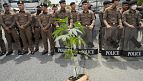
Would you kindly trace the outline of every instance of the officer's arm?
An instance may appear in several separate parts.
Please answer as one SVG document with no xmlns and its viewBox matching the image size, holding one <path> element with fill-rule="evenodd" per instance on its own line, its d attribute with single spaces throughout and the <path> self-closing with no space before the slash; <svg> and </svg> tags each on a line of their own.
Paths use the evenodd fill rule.
<svg viewBox="0 0 143 81">
<path fill-rule="evenodd" d="M 20 28 L 19 20 L 18 19 L 18 15 L 16 15 L 15 18 L 16 23 L 19 28 Z"/>
<path fill-rule="evenodd" d="M 142 25 L 143 24 L 142 20 L 142 16 L 139 12 L 137 19 L 138 17 L 139 24 Z"/>
<path fill-rule="evenodd" d="M 94 26 L 95 24 L 95 20 L 96 18 L 94 13 L 92 11 L 92 21 L 91 26 Z"/>
<path fill-rule="evenodd" d="M 0 17 L 2 26 L 5 30 L 6 26 L 2 18 L 3 18 L 1 15 L 1 19 Z"/>
<path fill-rule="evenodd" d="M 120 17 L 122 17 L 119 11 L 118 13 L 119 25 L 122 26 L 123 26 L 122 22 L 122 18 Z"/>
<path fill-rule="evenodd" d="M 26 24 L 24 25 L 23 26 L 23 27 L 27 27 L 29 24 L 30 26 L 30 24 L 32 20 L 32 18 L 30 14 L 28 13 L 27 12 L 28 18 L 28 20 Z"/>
<path fill-rule="evenodd" d="M 106 8 L 103 15 L 103 21 L 107 28 L 108 25 L 109 27 L 109 25 L 106 19 L 107 19 L 107 15 L 108 11 Z"/>
<path fill-rule="evenodd" d="M 126 16 L 126 13 L 123 13 L 122 18 L 123 24 L 128 27 L 131 25 L 127 22 Z"/>
<path fill-rule="evenodd" d="M 34 28 L 35 20 L 35 16 L 33 14 L 31 24 L 32 28 Z"/>
<path fill-rule="evenodd" d="M 99 17 L 101 25 L 102 27 L 103 25 L 103 13 L 101 12 L 99 12 Z"/>
<path fill-rule="evenodd" d="M 13 15 L 12 20 L 13 21 L 11 25 L 8 27 L 11 28 L 15 25 L 16 20 L 15 22 L 15 15 Z"/>
<path fill-rule="evenodd" d="M 52 23 L 52 16 L 50 14 L 49 19 L 49 21 L 46 27 L 44 28 L 46 29 L 50 28 L 50 27 Z"/>
<path fill-rule="evenodd" d="M 69 26 L 70 29 L 73 25 L 73 17 L 71 13 L 69 13 L 70 25 L 69 23 L 70 28 Z"/>
<path fill-rule="evenodd" d="M 43 28 L 43 26 L 41 22 L 41 17 L 40 19 L 41 14 L 38 19 L 38 22 L 41 28 Z"/>
<path fill-rule="evenodd" d="M 56 19 L 57 17 L 58 19 L 58 11 L 56 11 L 55 16 L 54 18 L 56 27 L 59 27 L 58 23 Z"/>
</svg>

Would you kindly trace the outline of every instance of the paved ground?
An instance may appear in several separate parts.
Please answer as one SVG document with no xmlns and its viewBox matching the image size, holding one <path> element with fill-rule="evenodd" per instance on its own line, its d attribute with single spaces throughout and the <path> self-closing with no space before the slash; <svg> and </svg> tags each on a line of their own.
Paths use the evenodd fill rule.
<svg viewBox="0 0 143 81">
<path fill-rule="evenodd" d="M 10 56 L 4 56 L 0 57 L 0 81 L 66 81 L 66 80 L 69 76 L 73 75 L 73 71 L 72 62 L 69 60 L 65 60 L 60 53 L 53 56 L 47 55 L 41 55 L 42 48 L 41 46 L 40 52 L 39 52 L 34 55 L 29 55 L 19 56 L 15 54 L 14 54 Z M 94 55 L 92 59 L 89 59 L 85 61 L 85 69 L 83 69 L 84 61 L 85 60 L 81 59 L 79 60 L 79 64 L 80 64 L 78 72 L 83 74 L 83 70 L 90 76 L 90 80 L 93 81 L 143 81 L 143 57 L 118 57 L 107 59 L 106 57 L 102 57 L 99 53 L 98 55 Z"/>
<path fill-rule="evenodd" d="M 4 56 L 0 57 L 0 81 L 66 81 L 66 78 L 71 75 L 73 74 L 73 72 L 72 62 L 69 60 L 65 60 L 60 53 L 53 56 L 47 55 L 42 56 L 41 53 L 37 53 L 34 55 L 26 55 L 22 56 L 14 55 L 14 54 L 10 56 Z M 99 55 L 97 55 L 93 56 L 93 59 L 87 60 L 85 62 L 85 71 L 90 77 L 91 81 L 143 81 L 143 57 L 134 58 L 124 57 L 117 57 L 108 59 L 104 57 L 101 57 L 100 53 Z M 81 58 L 80 63 L 79 73 L 82 73 L 84 69 L 82 68 L 84 63 L 84 62 Z"/>
</svg>

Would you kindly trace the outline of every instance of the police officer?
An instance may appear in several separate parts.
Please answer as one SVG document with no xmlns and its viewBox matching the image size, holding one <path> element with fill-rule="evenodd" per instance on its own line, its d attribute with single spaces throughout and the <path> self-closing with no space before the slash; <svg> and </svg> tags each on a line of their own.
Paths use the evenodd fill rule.
<svg viewBox="0 0 143 81">
<path fill-rule="evenodd" d="M 16 14 L 16 23 L 18 26 L 20 34 L 21 40 L 22 38 L 23 48 L 23 54 L 27 54 L 28 53 L 28 49 L 29 47 L 32 55 L 34 52 L 32 44 L 33 46 L 32 37 L 31 29 L 33 29 L 30 27 L 30 23 L 32 19 L 31 15 L 27 12 L 24 10 L 24 2 L 22 1 L 18 1 L 17 5 L 18 4 L 19 11 L 20 9 L 19 13 Z"/>
<path fill-rule="evenodd" d="M 42 4 L 41 5 L 42 9 L 42 13 L 39 15 L 40 19 L 39 23 L 41 28 L 42 41 L 44 46 L 44 52 L 43 50 L 42 55 L 49 53 L 48 52 L 48 47 L 49 43 L 48 45 L 48 38 L 50 43 L 51 54 L 55 53 L 54 52 L 54 45 L 53 47 L 51 43 L 52 39 L 51 41 L 52 37 L 52 31 L 50 29 L 52 22 L 52 16 L 49 14 L 47 9 L 48 5 L 44 3 Z"/>
<path fill-rule="evenodd" d="M 122 7 L 120 11 L 121 14 L 124 14 L 122 13 L 129 9 L 129 2 L 127 1 L 123 1 L 122 3 Z"/>
<path fill-rule="evenodd" d="M 104 46 L 104 39 L 105 29 L 105 25 L 103 21 L 103 14 L 106 8 L 107 8 L 111 5 L 111 1 L 104 1 L 103 4 L 103 9 L 100 10 L 99 15 L 100 22 L 101 24 L 99 38 L 99 48 L 100 52 L 101 50 Z"/>
<path fill-rule="evenodd" d="M 65 8 L 66 6 L 66 1 L 65 0 L 61 0 L 59 1 L 61 9 L 60 7 L 59 11 L 58 9 L 55 14 L 55 18 L 65 19 L 67 16 L 69 20 L 68 19 L 69 24 L 68 22 L 69 28 L 71 28 L 73 24 L 72 16 L 70 12 L 70 11 Z M 64 45 L 62 41 L 59 41 L 60 47 L 64 47 Z M 60 23 L 58 21 L 56 24 L 56 27 L 59 27 L 60 25 Z"/>
<path fill-rule="evenodd" d="M 0 46 L 1 51 L 0 52 L 0 56 L 4 55 L 6 53 L 6 49 L 4 41 L 2 37 L 2 32 L 1 23 L 2 19 L 1 18 L 2 18 L 0 13 Z"/>
<path fill-rule="evenodd" d="M 84 29 L 83 39 L 84 39 L 86 43 L 89 48 L 93 47 L 92 31 L 93 28 L 95 24 L 95 17 L 94 13 L 90 10 L 89 10 L 88 6 L 89 8 L 88 4 L 89 5 L 88 1 L 83 1 L 82 4 L 83 9 L 79 14 L 78 20 L 82 23 L 80 24 L 83 25 Z"/>
<path fill-rule="evenodd" d="M 105 48 L 103 49 L 108 50 L 115 50 L 119 47 L 117 38 L 118 30 L 123 28 L 121 18 L 120 12 L 118 11 L 117 7 L 119 3 L 119 0 L 112 0 L 112 5 L 109 7 L 105 9 L 103 17 L 103 20 L 106 27 L 105 30 Z"/>
<path fill-rule="evenodd" d="M 51 14 L 53 19 L 52 22 L 50 30 L 52 31 L 52 34 L 56 29 L 56 20 L 54 20 L 56 12 L 58 9 L 58 5 L 57 4 L 53 4 L 52 6 L 52 10 L 53 10 L 52 14 Z M 56 43 L 55 43 L 54 39 L 55 40 L 53 36 L 52 37 L 51 41 L 52 39 L 51 44 L 53 47 L 54 48 Z M 52 56 L 54 53 L 53 51 L 53 53 Z"/>
<path fill-rule="evenodd" d="M 52 6 L 53 14 L 52 12 L 53 16 L 55 16 L 55 14 L 58 9 L 58 5 L 57 4 L 53 4 Z"/>
<path fill-rule="evenodd" d="M 79 14 L 76 10 L 76 6 L 75 2 L 71 2 L 70 4 L 71 10 L 71 14 L 73 19 L 73 23 L 77 22 L 78 14 Z"/>
<path fill-rule="evenodd" d="M 15 14 L 10 11 L 10 8 L 8 4 L 6 3 L 4 3 L 3 6 L 5 10 L 4 14 L 2 14 L 2 26 L 5 32 L 5 36 L 8 44 L 8 51 L 6 55 L 9 55 L 13 53 L 12 42 L 13 38 L 17 46 L 18 50 L 18 54 L 21 54 L 21 47 L 18 34 L 17 35 L 16 27 L 14 27 L 15 25 Z"/>
<path fill-rule="evenodd" d="M 138 35 L 138 28 L 140 27 L 141 19 L 141 13 L 140 15 L 139 11 L 136 10 L 137 6 L 137 2 L 134 0 L 135 1 L 130 1 L 129 4 L 129 10 L 128 10 L 124 12 L 122 18 L 123 16 L 123 23 L 125 27 L 123 28 L 125 28 L 124 35 L 124 47 L 123 45 L 124 49 L 124 50 L 128 51 L 129 50 L 133 51 L 137 50 L 138 44 L 136 43 Z"/>
<path fill-rule="evenodd" d="M 34 52 L 40 51 L 39 50 L 39 43 L 41 35 L 41 30 L 39 22 L 39 17 L 40 19 L 39 14 L 40 16 L 42 9 L 41 11 L 41 6 L 37 6 L 37 12 L 36 13 L 32 15 L 32 28 L 34 36 L 35 42 L 35 48 Z"/>
<path fill-rule="evenodd" d="M 124 38 L 124 27 L 123 29 L 119 29 L 117 38 L 119 41 L 120 46 L 120 50 L 123 50 Z M 129 9 L 129 2 L 127 1 L 123 1 L 122 3 L 122 7 L 121 7 L 120 11 L 121 17 L 123 13 Z M 124 26 L 124 25 L 123 24 L 123 26 Z"/>
</svg>

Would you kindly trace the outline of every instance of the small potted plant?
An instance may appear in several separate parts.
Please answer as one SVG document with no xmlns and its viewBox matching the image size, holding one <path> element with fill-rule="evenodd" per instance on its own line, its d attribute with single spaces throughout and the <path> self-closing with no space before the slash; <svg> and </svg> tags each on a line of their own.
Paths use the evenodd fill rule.
<svg viewBox="0 0 143 81">
<path fill-rule="evenodd" d="M 83 28 L 79 21 L 75 22 L 73 27 L 71 28 L 69 28 L 67 24 L 68 22 L 68 18 L 64 18 L 66 19 L 56 19 L 56 21 L 60 22 L 60 26 L 58 27 L 57 28 L 53 33 L 53 37 L 55 38 L 55 42 L 56 41 L 62 40 L 60 41 L 64 42 L 64 44 L 67 50 L 64 51 L 64 55 L 65 59 L 70 59 L 72 60 L 72 64 L 74 68 L 73 72 L 74 70 L 74 72 L 73 76 L 69 77 L 69 79 L 67 81 L 83 81 L 79 79 L 86 79 L 87 79 L 87 80 L 83 80 L 88 81 L 88 78 L 88 77 L 85 73 L 81 74 L 80 75 L 77 71 L 77 67 L 79 63 L 78 64 L 78 59 L 77 55 L 81 55 L 89 58 L 90 57 L 89 55 L 82 52 L 80 52 L 76 49 L 80 46 L 83 45 L 85 45 L 85 43 L 81 36 L 83 33 Z"/>
</svg>

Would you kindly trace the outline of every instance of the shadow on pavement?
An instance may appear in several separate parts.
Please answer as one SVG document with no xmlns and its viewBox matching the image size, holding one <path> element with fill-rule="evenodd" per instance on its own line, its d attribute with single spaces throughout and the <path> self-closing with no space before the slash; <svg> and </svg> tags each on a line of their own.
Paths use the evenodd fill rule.
<svg viewBox="0 0 143 81">
<path fill-rule="evenodd" d="M 15 58 L 19 55 L 14 54 L 14 55 L 5 56 L 1 59 L 0 60 L 0 64 L 3 64 L 9 61 L 14 60 L 15 60 Z"/>
<path fill-rule="evenodd" d="M 22 63 L 31 59 L 30 55 L 21 55 L 21 56 L 13 61 L 17 62 L 15 63 L 18 64 Z"/>
<path fill-rule="evenodd" d="M 118 68 L 123 70 L 127 70 L 127 68 L 131 68 L 136 70 L 141 69 L 143 69 L 143 62 L 138 59 L 140 58 L 136 57 L 119 57 L 121 58 L 125 60 L 126 61 L 120 61 L 115 58 L 111 58 L 106 61 L 107 62 L 102 62 L 104 66 L 109 67 L 107 68 L 113 69 Z M 109 60 L 110 60 L 110 61 L 109 62 Z"/>
<path fill-rule="evenodd" d="M 55 63 L 59 64 L 61 67 L 67 67 L 69 63 L 71 66 L 72 62 L 70 59 L 66 59 L 64 58 L 64 54 L 58 54 L 61 55 L 56 58 L 55 59 Z"/>
<path fill-rule="evenodd" d="M 32 57 L 33 57 L 37 58 L 40 62 L 40 64 L 44 64 L 48 62 L 49 61 L 53 61 L 53 56 L 46 54 L 47 55 L 42 55 L 42 53 L 38 52 L 33 55 L 29 55 Z"/>
</svg>

